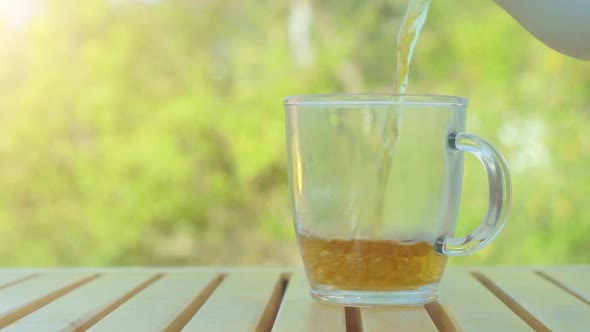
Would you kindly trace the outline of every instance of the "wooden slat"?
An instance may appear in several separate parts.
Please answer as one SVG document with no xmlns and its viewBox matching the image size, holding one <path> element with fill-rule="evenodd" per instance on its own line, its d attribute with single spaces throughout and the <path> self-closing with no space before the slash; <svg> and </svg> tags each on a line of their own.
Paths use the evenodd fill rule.
<svg viewBox="0 0 590 332">
<path fill-rule="evenodd" d="M 268 302 L 271 297 L 276 284 L 280 279 L 281 273 L 254 272 L 237 272 L 229 274 L 203 306 L 190 321 L 182 331 L 255 331 L 262 317 Z"/>
<path fill-rule="evenodd" d="M 484 269 L 480 278 L 495 293 L 521 317 L 538 330 L 575 331 L 587 331 L 590 324 L 590 306 L 529 270 L 515 269 Z"/>
<path fill-rule="evenodd" d="M 82 326 L 94 317 L 107 310 L 125 296 L 155 277 L 154 275 L 146 273 L 113 273 L 113 274 L 101 277 L 69 293 L 9 326 L 3 331 L 18 332 L 37 331 L 35 332 L 73 331 Z"/>
<path fill-rule="evenodd" d="M 470 331 L 490 332 L 503 331 L 532 331 L 532 329 L 504 304 L 492 293 L 466 270 L 450 268 L 446 271 L 441 284 L 440 295 L 439 302 L 443 308 L 453 316 L 459 330 Z"/>
<path fill-rule="evenodd" d="M 26 272 L 20 272 L 15 271 L 11 272 L 0 272 L 0 289 L 8 287 L 13 285 L 16 283 L 21 282 L 28 279 L 36 276 L 37 274 Z"/>
<path fill-rule="evenodd" d="M 175 321 L 199 296 L 215 279 L 218 273 L 212 272 L 195 272 L 189 273 L 177 272 L 163 277 L 122 305 L 116 310 L 94 325 L 87 331 L 140 331 L 145 332 L 156 331 L 160 332 L 165 330 L 175 323 Z"/>
<path fill-rule="evenodd" d="M 385 331 L 405 331 L 428 332 L 434 332 L 438 331 L 432 320 L 423 306 L 417 307 L 383 308 L 365 308 L 361 309 L 361 315 L 363 330 L 364 332 Z"/>
<path fill-rule="evenodd" d="M 0 290 L 0 327 L 3 327 L 31 312 L 36 310 L 97 276 L 86 273 L 58 273 L 48 273 Z"/>
<path fill-rule="evenodd" d="M 274 321 L 273 331 L 346 331 L 346 320 L 344 307 L 316 303 L 310 296 L 306 277 L 300 270 L 290 277 L 282 302 L 281 270 L 251 269 L 247 271 L 236 269 L 226 269 L 227 277 L 222 281 L 218 274 L 222 269 L 202 269 L 194 268 L 172 273 L 157 280 L 149 278 L 155 276 L 156 269 L 138 269 L 134 272 L 111 269 L 109 273 L 96 278 L 97 269 L 85 271 L 73 270 L 44 271 L 29 279 L 36 272 L 32 270 L 0 270 L 0 328 L 4 331 L 70 331 L 90 326 L 90 331 L 249 331 L 268 330 Z M 590 324 L 590 266 L 575 268 L 492 268 L 479 270 L 475 277 L 467 270 L 455 268 L 448 269 L 443 280 L 440 300 L 424 308 L 361 308 L 358 322 L 363 325 L 351 329 L 365 332 L 387 330 L 436 331 L 436 327 L 443 331 L 529 331 L 534 328 L 539 331 L 587 331 Z M 274 318 L 279 301 L 281 305 L 276 318 Z"/>
<path fill-rule="evenodd" d="M 307 331 L 311 332 L 338 331 L 346 331 L 346 325 L 344 307 L 322 304 L 312 299 L 309 293 L 310 288 L 304 272 L 294 274 L 290 277 L 284 297 L 272 330 L 274 332 L 292 332 Z"/>
<path fill-rule="evenodd" d="M 581 268 L 551 268 L 543 269 L 541 272 L 553 282 L 582 299 L 587 303 L 590 304 L 590 267 Z"/>
</svg>

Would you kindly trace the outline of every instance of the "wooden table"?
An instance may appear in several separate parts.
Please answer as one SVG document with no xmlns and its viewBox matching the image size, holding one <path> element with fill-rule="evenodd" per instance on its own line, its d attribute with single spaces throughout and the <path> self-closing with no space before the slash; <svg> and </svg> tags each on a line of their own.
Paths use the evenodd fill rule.
<svg viewBox="0 0 590 332">
<path fill-rule="evenodd" d="M 228 268 L 134 268 L 36 270 L 12 269 L 0 270 L 0 331 L 280 331 L 562 331 L 590 331 L 590 266 L 537 268 L 449 268 L 443 278 L 440 300 L 425 306 L 398 308 L 347 308 L 317 303 L 310 298 L 305 275 L 298 269 Z"/>
</svg>

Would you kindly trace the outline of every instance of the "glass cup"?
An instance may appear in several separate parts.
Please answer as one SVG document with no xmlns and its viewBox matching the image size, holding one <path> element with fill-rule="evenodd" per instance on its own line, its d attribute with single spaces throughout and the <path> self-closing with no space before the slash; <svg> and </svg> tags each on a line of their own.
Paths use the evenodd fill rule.
<svg viewBox="0 0 590 332">
<path fill-rule="evenodd" d="M 430 95 L 341 94 L 292 96 L 285 99 L 289 179 L 293 216 L 300 252 L 311 288 L 311 295 L 320 301 L 352 306 L 377 305 L 419 305 L 435 300 L 448 256 L 466 255 L 487 246 L 499 233 L 505 224 L 511 206 L 511 187 L 509 170 L 506 161 L 497 148 L 483 138 L 465 132 L 467 98 Z M 462 184 L 464 152 L 469 152 L 479 159 L 487 172 L 489 191 L 489 208 L 480 226 L 466 237 L 454 237 Z"/>
</svg>

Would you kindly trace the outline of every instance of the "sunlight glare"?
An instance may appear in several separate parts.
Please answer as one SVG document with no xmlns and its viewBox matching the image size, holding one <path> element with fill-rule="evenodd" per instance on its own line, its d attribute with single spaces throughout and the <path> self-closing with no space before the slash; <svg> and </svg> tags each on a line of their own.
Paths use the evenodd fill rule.
<svg viewBox="0 0 590 332">
<path fill-rule="evenodd" d="M 37 8 L 34 0 L 0 0 L 0 25 L 3 25 L 12 29 L 20 30 L 25 28 L 29 25 L 36 13 Z"/>
</svg>

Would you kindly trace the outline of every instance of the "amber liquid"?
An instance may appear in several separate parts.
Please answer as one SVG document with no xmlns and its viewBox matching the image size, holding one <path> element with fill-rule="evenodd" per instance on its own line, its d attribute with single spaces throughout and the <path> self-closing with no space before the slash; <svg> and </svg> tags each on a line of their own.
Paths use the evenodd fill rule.
<svg viewBox="0 0 590 332">
<path fill-rule="evenodd" d="M 447 260 L 446 256 L 436 254 L 432 245 L 424 241 L 407 244 L 389 240 L 352 240 L 324 239 L 311 236 L 299 235 L 299 242 L 303 259 L 308 276 L 312 284 L 325 286 L 337 289 L 382 291 L 393 290 L 409 290 L 439 282 Z"/>
</svg>

